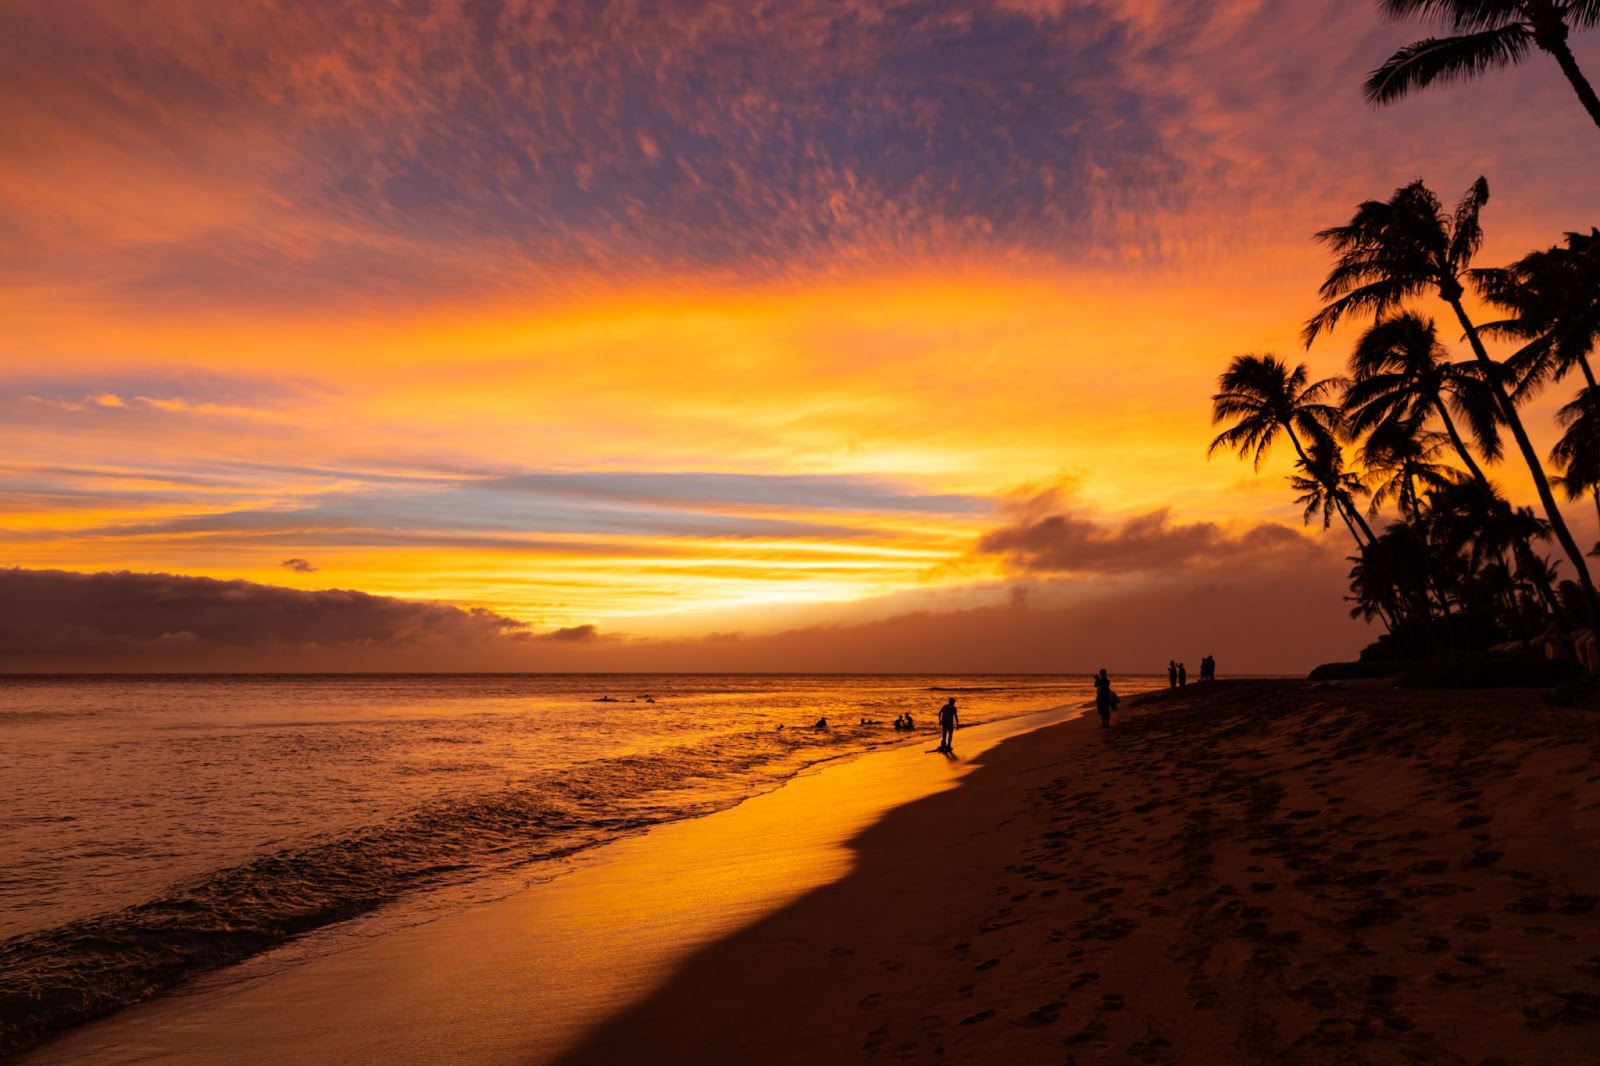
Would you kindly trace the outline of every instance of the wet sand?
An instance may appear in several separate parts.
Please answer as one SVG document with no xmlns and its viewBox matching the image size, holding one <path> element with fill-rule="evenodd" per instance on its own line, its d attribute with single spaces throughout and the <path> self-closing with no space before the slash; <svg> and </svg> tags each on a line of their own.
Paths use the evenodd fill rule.
<svg viewBox="0 0 1600 1066">
<path fill-rule="evenodd" d="M 1310 690 L 1303 682 L 1223 683 L 1140 701 L 1107 733 L 1079 721 L 1004 745 L 960 788 L 895 811 L 858 838 L 852 874 L 698 955 L 654 996 L 593 1034 L 566 1064 L 875 1062 L 1070 1063 L 1600 1063 L 1600 716 L 1542 708 L 1535 693 L 1414 693 L 1368 688 Z"/>
<path fill-rule="evenodd" d="M 1365 687 L 1311 689 L 1303 682 L 1226 682 L 1130 701 L 1110 732 L 1082 719 L 1018 736 L 983 755 L 975 773 L 917 749 L 876 754 L 808 776 L 736 809 L 610 847 L 570 874 L 518 896 L 240 984 L 139 1007 L 48 1047 L 35 1061 L 740 1063 L 895 1062 L 1048 1063 L 1600 1063 L 1600 715 L 1543 708 L 1533 693 L 1412 693 Z"/>
</svg>

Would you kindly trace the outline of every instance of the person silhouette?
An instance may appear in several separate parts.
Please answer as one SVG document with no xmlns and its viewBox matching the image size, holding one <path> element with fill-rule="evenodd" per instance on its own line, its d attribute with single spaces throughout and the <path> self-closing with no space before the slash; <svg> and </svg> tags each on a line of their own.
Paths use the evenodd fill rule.
<svg viewBox="0 0 1600 1066">
<path fill-rule="evenodd" d="M 1178 684 L 1178 668 L 1175 660 L 1169 660 L 1168 673 L 1170 688 L 1176 688 Z"/>
<path fill-rule="evenodd" d="M 1186 666 L 1180 662 L 1177 670 L 1178 688 L 1186 687 L 1187 677 Z"/>
<path fill-rule="evenodd" d="M 942 753 L 953 754 L 953 734 L 959 725 L 959 721 L 955 698 L 951 696 L 938 712 L 938 719 L 941 729 L 941 741 L 937 750 Z"/>
<path fill-rule="evenodd" d="M 1106 669 L 1102 667 L 1098 674 L 1094 676 L 1093 681 L 1095 689 L 1095 696 L 1096 708 L 1099 714 L 1103 728 L 1108 728 L 1112 711 L 1119 700 L 1111 688 L 1111 684 Z"/>
</svg>

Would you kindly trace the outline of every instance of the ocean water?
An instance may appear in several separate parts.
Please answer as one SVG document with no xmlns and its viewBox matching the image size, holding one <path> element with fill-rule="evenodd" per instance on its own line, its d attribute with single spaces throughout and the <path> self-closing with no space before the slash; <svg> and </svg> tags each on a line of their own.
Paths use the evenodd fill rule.
<svg viewBox="0 0 1600 1066">
<path fill-rule="evenodd" d="M 0 1053 L 42 1033 L 280 944 L 296 935 L 408 899 L 519 870 L 538 878 L 553 860 L 658 822 L 708 813 L 770 788 L 808 765 L 894 743 L 926 742 L 945 695 L 957 695 L 965 722 L 985 721 L 1091 699 L 1088 677 L 669 675 L 210 676 L 12 677 L 0 679 Z M 895 732 L 889 722 L 906 710 L 918 717 L 918 736 Z M 1154 678 L 1120 682 L 1124 693 L 1154 686 Z M 824 715 L 832 728 L 811 728 Z"/>
</svg>

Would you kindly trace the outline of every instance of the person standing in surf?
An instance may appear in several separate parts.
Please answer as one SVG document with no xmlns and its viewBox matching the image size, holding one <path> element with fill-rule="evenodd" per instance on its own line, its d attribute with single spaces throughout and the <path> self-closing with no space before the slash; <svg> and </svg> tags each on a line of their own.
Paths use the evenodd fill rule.
<svg viewBox="0 0 1600 1066">
<path fill-rule="evenodd" d="M 951 696 L 938 712 L 938 718 L 941 729 L 941 741 L 937 750 L 942 753 L 953 754 L 953 734 L 959 725 L 959 721 L 955 698 Z"/>
</svg>

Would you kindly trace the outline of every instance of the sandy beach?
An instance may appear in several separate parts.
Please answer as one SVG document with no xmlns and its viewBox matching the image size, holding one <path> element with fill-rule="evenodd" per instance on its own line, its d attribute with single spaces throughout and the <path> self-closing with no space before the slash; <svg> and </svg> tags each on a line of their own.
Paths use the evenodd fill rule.
<svg viewBox="0 0 1600 1066">
<path fill-rule="evenodd" d="M 130 1009 L 45 1047 L 25 1061 L 412 1061 L 614 1063 L 1016 1062 L 1571 1063 L 1600 1061 L 1600 951 L 1594 911 L 1600 891 L 1600 719 L 1542 707 L 1535 693 L 1427 693 L 1269 681 L 1227 682 L 1127 701 L 1111 731 L 1079 718 L 1016 735 L 982 754 L 976 770 L 908 747 L 822 770 L 732 810 L 606 848 L 583 867 L 526 893 L 353 948 Z"/>
<path fill-rule="evenodd" d="M 1542 708 L 1535 693 L 1417 693 L 1365 688 L 1310 689 L 1304 683 L 1245 682 L 1144 699 L 1105 734 L 1083 720 L 1006 744 L 961 788 L 896 811 L 856 840 L 858 864 L 849 876 L 699 955 L 652 998 L 594 1034 L 566 1063 L 933 1061 L 1044 1063 L 1111 1061 L 1202 1063 L 1572 1063 L 1600 1061 L 1600 947 L 1593 914 L 1600 885 L 1600 720 Z"/>
</svg>

